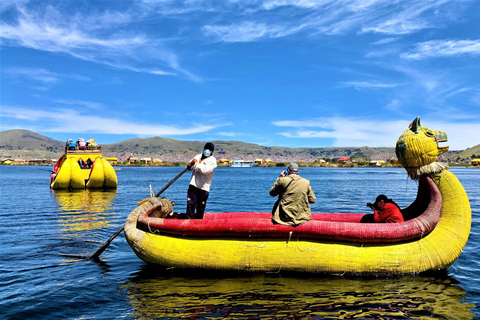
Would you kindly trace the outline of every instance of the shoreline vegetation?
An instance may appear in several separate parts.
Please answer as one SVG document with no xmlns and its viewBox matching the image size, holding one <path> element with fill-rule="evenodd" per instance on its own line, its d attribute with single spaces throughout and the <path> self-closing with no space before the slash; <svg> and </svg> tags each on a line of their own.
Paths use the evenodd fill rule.
<svg viewBox="0 0 480 320">
<path fill-rule="evenodd" d="M 323 163 L 317 162 L 296 162 L 301 167 L 321 167 L 330 168 L 334 167 L 343 168 L 358 168 L 362 167 L 377 168 L 401 168 L 401 165 L 397 163 L 382 163 L 377 165 L 373 165 L 368 163 L 350 163 L 328 162 Z M 186 166 L 186 162 L 172 162 L 150 163 L 145 163 L 137 162 L 135 163 L 111 163 L 113 167 L 182 167 Z M 54 162 L 49 163 L 29 162 L 28 161 L 22 162 L 17 162 L 13 161 L 9 163 L 4 163 L 4 161 L 0 161 L 0 165 L 23 166 L 33 166 L 46 167 L 55 166 Z M 265 164 L 258 164 L 258 167 L 273 167 L 284 168 L 288 166 L 289 162 L 272 162 Z M 474 166 L 467 163 L 450 163 L 452 164 L 442 163 L 449 167 L 463 167 L 480 168 L 479 166 Z M 228 165 L 219 164 L 218 167 L 228 167 Z"/>
</svg>

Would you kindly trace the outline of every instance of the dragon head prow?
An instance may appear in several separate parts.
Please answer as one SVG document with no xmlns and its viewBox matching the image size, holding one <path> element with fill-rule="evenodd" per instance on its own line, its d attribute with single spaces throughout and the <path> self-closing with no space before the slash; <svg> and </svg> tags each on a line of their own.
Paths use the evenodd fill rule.
<svg viewBox="0 0 480 320">
<path fill-rule="evenodd" d="M 406 170 L 411 178 L 417 180 L 423 175 L 438 173 L 445 169 L 445 166 L 437 162 L 438 156 L 448 151 L 448 146 L 439 147 L 438 142 L 447 142 L 447 137 L 446 133 L 441 131 L 431 130 L 420 125 L 420 117 L 417 117 L 402 134 L 399 138 L 396 144 L 396 154 L 399 161 Z"/>
</svg>

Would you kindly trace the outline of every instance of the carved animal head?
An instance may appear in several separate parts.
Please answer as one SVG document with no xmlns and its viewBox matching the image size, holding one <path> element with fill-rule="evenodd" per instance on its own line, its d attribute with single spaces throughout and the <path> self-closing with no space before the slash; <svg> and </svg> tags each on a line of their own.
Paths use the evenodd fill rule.
<svg viewBox="0 0 480 320">
<path fill-rule="evenodd" d="M 447 141 L 447 136 L 445 132 L 438 131 L 429 129 L 420 125 L 420 119 L 418 116 L 402 134 L 399 138 L 396 144 L 396 154 L 399 161 L 409 174 L 412 179 L 417 179 L 423 174 L 434 173 L 443 170 L 443 166 L 436 162 L 438 156 L 446 152 L 449 148 L 448 146 L 440 147 L 437 143 Z"/>
</svg>

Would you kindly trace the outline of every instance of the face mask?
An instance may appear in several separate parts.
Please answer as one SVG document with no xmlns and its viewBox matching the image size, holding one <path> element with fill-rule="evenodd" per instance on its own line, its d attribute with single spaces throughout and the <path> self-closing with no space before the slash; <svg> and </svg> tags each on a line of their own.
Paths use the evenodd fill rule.
<svg viewBox="0 0 480 320">
<path fill-rule="evenodd" d="M 212 151 L 208 149 L 204 149 L 203 153 L 205 157 L 209 157 L 212 153 Z"/>
</svg>

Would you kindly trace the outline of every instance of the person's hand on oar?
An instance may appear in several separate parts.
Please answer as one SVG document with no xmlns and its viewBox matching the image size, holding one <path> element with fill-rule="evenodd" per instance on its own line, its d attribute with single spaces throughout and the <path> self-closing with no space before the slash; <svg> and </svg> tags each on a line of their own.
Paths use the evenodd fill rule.
<svg viewBox="0 0 480 320">
<path fill-rule="evenodd" d="M 117 230 L 114 235 L 111 236 L 94 254 L 87 259 L 89 260 L 93 260 L 97 259 L 110 244 L 115 237 L 122 232 L 125 226 L 123 223 L 122 227 Z M 160 194 L 161 194 L 182 175 L 188 170 L 187 167 L 181 172 L 173 179 L 163 188 L 154 196 L 158 198 Z M 141 200 L 146 202 L 147 201 L 151 199 L 144 199 L 146 200 Z M 153 194 L 153 192 L 150 193 Z"/>
</svg>

